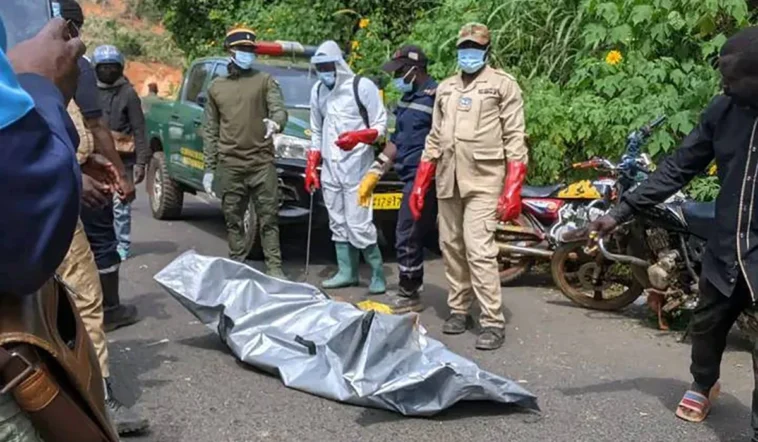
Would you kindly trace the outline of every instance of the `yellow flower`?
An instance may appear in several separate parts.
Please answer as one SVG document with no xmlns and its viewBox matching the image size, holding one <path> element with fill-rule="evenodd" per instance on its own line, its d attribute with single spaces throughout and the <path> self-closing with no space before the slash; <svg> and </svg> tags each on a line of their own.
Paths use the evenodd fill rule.
<svg viewBox="0 0 758 442">
<path fill-rule="evenodd" d="M 620 63 L 623 59 L 623 57 L 620 51 L 616 50 L 611 50 L 607 55 L 605 59 L 605 62 L 610 65 L 614 66 Z"/>
<path fill-rule="evenodd" d="M 718 173 L 717 164 L 714 163 L 708 170 L 707 174 L 710 176 L 714 176 Z"/>
<path fill-rule="evenodd" d="M 364 29 L 368 27 L 370 23 L 370 20 L 367 18 L 361 18 L 359 22 L 359 27 L 360 29 Z"/>
<path fill-rule="evenodd" d="M 358 49 L 360 44 L 359 43 L 359 42 L 354 40 L 354 41 L 351 42 L 351 49 L 354 51 Z"/>
</svg>

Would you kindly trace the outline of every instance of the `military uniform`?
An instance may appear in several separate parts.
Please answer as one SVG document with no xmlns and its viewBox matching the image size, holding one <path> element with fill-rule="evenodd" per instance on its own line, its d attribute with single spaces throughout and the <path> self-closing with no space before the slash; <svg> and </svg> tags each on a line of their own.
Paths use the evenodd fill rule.
<svg viewBox="0 0 758 442">
<path fill-rule="evenodd" d="M 254 201 L 264 255 L 268 270 L 281 270 L 281 258 L 278 223 L 278 180 L 274 162 L 274 146 L 271 138 L 266 139 L 266 126 L 262 119 L 269 118 L 284 128 L 287 116 L 280 87 L 269 74 L 255 70 L 241 71 L 229 77 L 217 77 L 208 89 L 208 101 L 205 107 L 204 148 L 205 168 L 217 172 L 218 187 L 221 191 L 222 207 L 226 221 L 231 258 L 240 261 L 245 259 L 245 238 L 243 219 L 251 197 Z"/>
<path fill-rule="evenodd" d="M 481 306 L 480 325 L 484 327 L 504 328 L 504 322 L 495 237 L 498 200 L 502 190 L 506 172 L 506 162 L 527 162 L 527 150 L 525 142 L 523 103 L 520 89 L 514 78 L 502 71 L 487 66 L 469 85 L 465 86 L 460 74 L 443 81 L 438 89 L 434 108 L 432 128 L 421 160 L 436 163 L 436 187 L 438 202 L 440 243 L 443 253 L 447 279 L 450 287 L 448 303 L 453 314 L 467 315 L 475 296 Z"/>
</svg>

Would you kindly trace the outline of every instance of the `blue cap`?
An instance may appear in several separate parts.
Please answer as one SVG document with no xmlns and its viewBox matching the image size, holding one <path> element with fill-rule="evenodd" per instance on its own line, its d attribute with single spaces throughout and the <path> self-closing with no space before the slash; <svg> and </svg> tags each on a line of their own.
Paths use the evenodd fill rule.
<svg viewBox="0 0 758 442">
<path fill-rule="evenodd" d="M 125 64 L 125 60 L 123 56 L 115 46 L 109 45 L 103 45 L 98 47 L 94 50 L 93 57 L 93 63 L 95 67 L 102 64 L 117 64 L 123 67 Z"/>
</svg>

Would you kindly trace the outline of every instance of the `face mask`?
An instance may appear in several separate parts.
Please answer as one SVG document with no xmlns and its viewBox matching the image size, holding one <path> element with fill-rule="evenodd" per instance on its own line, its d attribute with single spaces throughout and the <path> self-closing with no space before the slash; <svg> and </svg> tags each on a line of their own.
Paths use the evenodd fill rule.
<svg viewBox="0 0 758 442">
<path fill-rule="evenodd" d="M 247 70 L 251 68 L 253 63 L 255 60 L 255 55 L 254 53 L 239 51 L 233 51 L 233 61 L 240 69 Z"/>
<path fill-rule="evenodd" d="M 470 48 L 471 49 L 458 49 L 458 64 L 462 71 L 469 74 L 477 72 L 485 65 L 486 50 Z"/>
<path fill-rule="evenodd" d="M 320 80 L 326 87 L 331 88 L 335 85 L 336 81 L 336 73 L 334 72 L 318 72 L 318 77 Z"/>
<path fill-rule="evenodd" d="M 408 77 L 413 71 L 416 67 L 412 67 L 403 77 L 399 78 L 393 79 L 393 83 L 395 87 L 401 92 L 405 94 L 413 91 L 416 78 L 415 74 L 412 78 L 408 79 Z"/>
</svg>

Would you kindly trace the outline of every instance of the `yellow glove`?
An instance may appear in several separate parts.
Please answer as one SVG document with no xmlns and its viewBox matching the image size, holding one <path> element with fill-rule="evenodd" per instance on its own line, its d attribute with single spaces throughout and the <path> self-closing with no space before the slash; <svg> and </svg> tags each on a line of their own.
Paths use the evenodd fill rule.
<svg viewBox="0 0 758 442">
<path fill-rule="evenodd" d="M 358 191 L 358 202 L 360 206 L 365 207 L 369 207 L 371 203 L 374 190 L 382 175 L 373 170 L 369 170 L 361 182 Z"/>
</svg>

